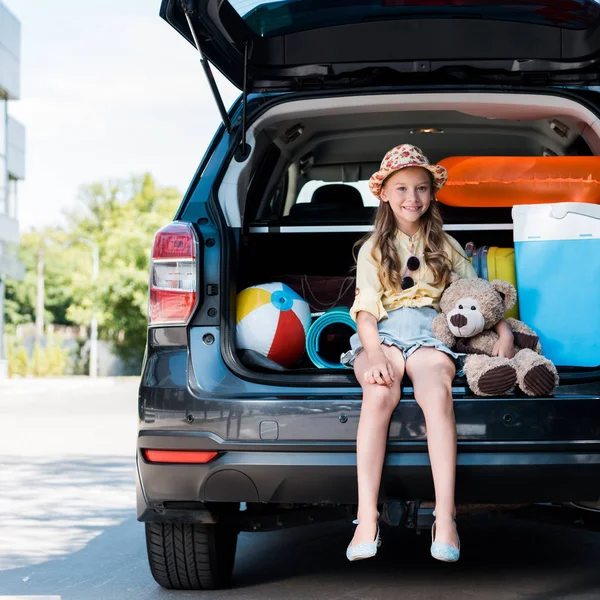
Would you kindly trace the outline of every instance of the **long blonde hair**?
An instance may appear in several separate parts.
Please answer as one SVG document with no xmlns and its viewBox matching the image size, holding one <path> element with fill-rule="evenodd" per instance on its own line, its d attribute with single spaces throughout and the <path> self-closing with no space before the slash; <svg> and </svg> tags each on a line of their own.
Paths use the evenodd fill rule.
<svg viewBox="0 0 600 600">
<path fill-rule="evenodd" d="M 363 238 L 356 243 L 354 248 L 360 247 L 367 239 L 372 239 L 373 243 L 371 253 L 373 257 L 379 264 L 379 277 L 383 287 L 400 291 L 404 265 L 400 264 L 394 241 L 398 229 L 393 211 L 389 202 L 381 201 L 375 215 L 373 232 Z M 433 285 L 437 286 L 441 284 L 445 286 L 449 278 L 452 267 L 444 248 L 447 237 L 443 229 L 443 222 L 440 209 L 433 195 L 435 187 L 433 177 L 429 170 L 425 169 L 431 182 L 432 198 L 429 208 L 422 216 L 420 221 L 424 238 L 424 261 L 434 274 Z"/>
</svg>

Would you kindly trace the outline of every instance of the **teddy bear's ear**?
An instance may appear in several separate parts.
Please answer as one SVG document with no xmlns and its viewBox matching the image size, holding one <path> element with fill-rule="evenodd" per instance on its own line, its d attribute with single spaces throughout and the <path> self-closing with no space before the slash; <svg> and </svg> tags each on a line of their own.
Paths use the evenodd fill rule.
<svg viewBox="0 0 600 600">
<path fill-rule="evenodd" d="M 511 284 L 505 281 L 501 280 L 494 280 L 490 282 L 493 288 L 502 296 L 505 309 L 506 311 L 513 307 L 517 299 L 517 293 L 515 287 Z"/>
</svg>

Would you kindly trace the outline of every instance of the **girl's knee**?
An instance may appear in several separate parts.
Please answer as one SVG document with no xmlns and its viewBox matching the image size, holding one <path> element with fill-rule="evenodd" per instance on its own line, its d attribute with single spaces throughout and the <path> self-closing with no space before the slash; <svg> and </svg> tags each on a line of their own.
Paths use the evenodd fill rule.
<svg viewBox="0 0 600 600">
<path fill-rule="evenodd" d="M 395 386 L 391 388 L 383 385 L 375 385 L 369 384 L 369 386 L 363 389 L 363 409 L 371 410 L 379 412 L 391 413 L 396 407 L 400 399 L 400 390 Z"/>
<path fill-rule="evenodd" d="M 427 384 L 429 383 L 434 384 L 441 383 L 450 387 L 456 373 L 456 368 L 450 356 L 441 351 L 426 347 L 418 350 L 410 356 L 407 362 L 407 372 L 414 385 Z"/>
<path fill-rule="evenodd" d="M 450 416 L 454 414 L 453 400 L 451 386 L 441 384 L 429 386 L 425 389 L 419 389 L 415 388 L 415 398 L 425 415 L 437 415 Z"/>
<path fill-rule="evenodd" d="M 444 387 L 451 388 L 452 382 L 456 374 L 456 368 L 450 357 L 446 354 L 441 352 L 436 352 L 435 356 L 430 368 L 431 375 L 433 380 L 443 385 Z"/>
<path fill-rule="evenodd" d="M 438 402 L 448 402 L 452 403 L 452 385 L 454 377 L 454 366 L 442 372 L 433 373 L 428 377 L 419 379 L 412 382 L 416 399 L 420 398 L 434 397 L 438 399 Z"/>
</svg>

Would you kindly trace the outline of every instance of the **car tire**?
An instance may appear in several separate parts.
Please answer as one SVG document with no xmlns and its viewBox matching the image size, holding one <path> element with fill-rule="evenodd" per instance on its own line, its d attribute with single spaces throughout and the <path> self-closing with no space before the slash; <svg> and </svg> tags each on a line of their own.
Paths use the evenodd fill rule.
<svg viewBox="0 0 600 600">
<path fill-rule="evenodd" d="M 237 531 L 221 523 L 205 525 L 186 523 L 146 523 L 146 538 L 148 558 L 152 574 L 157 583 L 166 589 L 185 590 L 207 590 L 228 587 L 231 582 L 238 536 Z"/>
</svg>

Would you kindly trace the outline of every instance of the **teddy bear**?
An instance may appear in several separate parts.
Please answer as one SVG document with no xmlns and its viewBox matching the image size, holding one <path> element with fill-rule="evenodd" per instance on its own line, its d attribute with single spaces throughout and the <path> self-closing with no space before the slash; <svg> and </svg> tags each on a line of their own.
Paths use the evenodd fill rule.
<svg viewBox="0 0 600 600">
<path fill-rule="evenodd" d="M 515 356 L 511 359 L 491 355 L 499 336 L 493 328 L 516 302 L 517 294 L 513 285 L 501 280 L 461 279 L 453 273 L 449 286 L 445 290 L 440 300 L 440 313 L 435 317 L 432 327 L 434 336 L 456 352 L 465 353 L 464 372 L 469 386 L 474 393 L 481 396 L 494 396 L 513 391 L 517 385 L 528 396 L 539 396 L 551 394 L 559 383 L 557 370 L 551 361 L 541 355 L 541 344 L 536 333 L 519 320 L 512 318 L 506 319 L 514 335 Z"/>
</svg>

